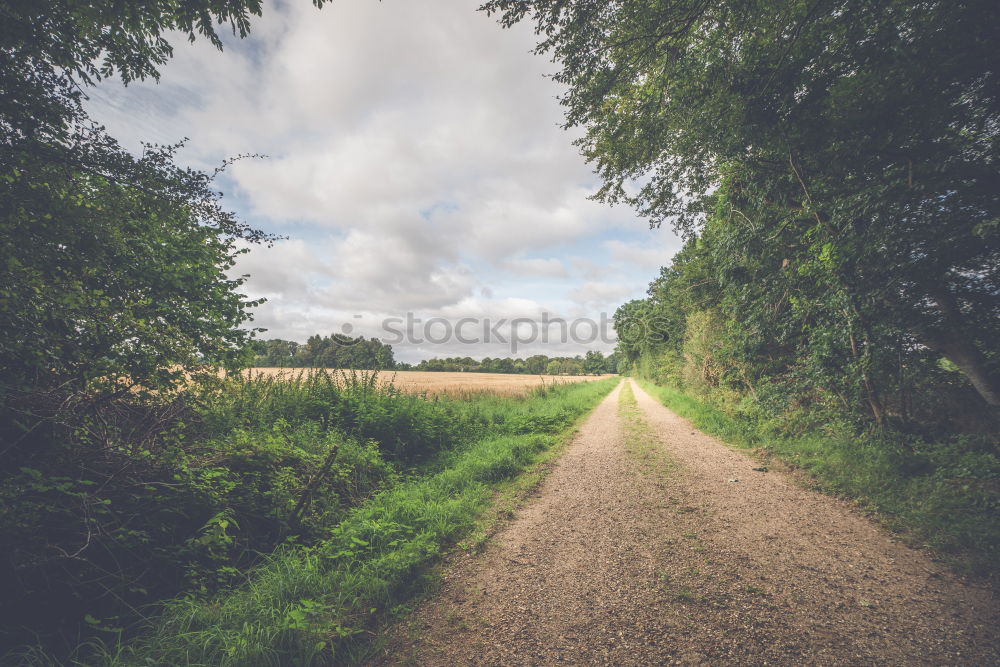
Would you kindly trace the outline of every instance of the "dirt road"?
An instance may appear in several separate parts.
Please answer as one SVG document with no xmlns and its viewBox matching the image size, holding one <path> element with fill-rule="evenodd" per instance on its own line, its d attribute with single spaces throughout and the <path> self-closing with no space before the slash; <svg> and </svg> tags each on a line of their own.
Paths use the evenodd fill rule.
<svg viewBox="0 0 1000 667">
<path fill-rule="evenodd" d="M 439 593 L 401 626 L 378 663 L 429 665 L 671 664 L 974 665 L 1000 664 L 1000 606 L 989 591 L 961 581 L 923 553 L 900 544 L 845 503 L 798 487 L 780 473 L 753 471 L 760 464 L 694 429 L 628 380 L 597 407 L 537 493 L 481 554 L 456 558 Z M 618 406 L 626 382 L 636 398 Z"/>
</svg>

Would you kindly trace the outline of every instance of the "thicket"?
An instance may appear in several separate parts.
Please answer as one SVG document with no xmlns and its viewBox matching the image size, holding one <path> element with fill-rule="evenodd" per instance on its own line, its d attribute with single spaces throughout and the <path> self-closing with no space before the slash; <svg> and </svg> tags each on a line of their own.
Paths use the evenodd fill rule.
<svg viewBox="0 0 1000 667">
<path fill-rule="evenodd" d="M 615 379 L 542 389 L 533 397 L 518 399 L 490 397 L 462 404 L 485 429 L 467 445 L 449 450 L 426 472 L 381 493 L 353 512 L 315 547 L 281 552 L 232 593 L 201 601 L 186 599 L 170 603 L 152 633 L 110 657 L 111 664 L 173 664 L 178 662 L 243 665 L 280 664 L 351 664 L 364 658 L 379 627 L 407 612 L 407 603 L 433 583 L 433 575 L 427 568 L 443 550 L 473 529 L 480 514 L 493 502 L 495 491 L 552 446 L 616 384 Z"/>
<path fill-rule="evenodd" d="M 387 605 L 404 579 L 473 520 L 487 498 L 483 485 L 513 475 L 611 386 L 547 388 L 526 398 L 479 397 L 471 401 L 403 395 L 373 374 L 336 377 L 321 372 L 293 379 L 207 379 L 185 391 L 156 397 L 121 397 L 61 425 L 57 438 L 22 457 L 0 480 L 0 540 L 8 547 L 0 570 L 0 644 L 16 660 L 101 659 L 103 645 L 114 646 L 151 627 L 157 643 L 172 635 L 180 608 L 211 615 L 230 596 L 259 595 L 259 582 L 273 576 L 274 567 L 289 576 L 292 562 L 321 563 L 326 585 L 354 575 L 355 562 L 335 554 L 375 543 L 371 537 L 379 531 L 370 524 L 387 497 L 421 505 L 405 512 L 425 512 L 428 496 L 415 497 L 407 490 L 447 478 L 455 493 L 468 493 L 462 515 L 443 519 L 444 524 L 408 523 L 392 545 L 422 544 L 387 588 L 383 574 L 378 581 L 352 580 L 362 588 L 379 588 L 377 605 Z M 273 633 L 299 646 L 295 651 L 314 648 L 319 636 L 327 642 L 325 651 L 357 633 L 346 617 L 330 618 L 345 589 L 296 590 L 297 597 L 242 621 L 260 623 L 253 632 Z M 292 649 L 282 642 L 254 649 L 281 656 Z M 474 444 L 499 439 L 503 444 L 477 446 L 476 464 L 465 458 Z M 200 629 L 207 634 L 228 632 L 213 621 Z M 308 623 L 294 621 L 306 598 Z M 158 601 L 175 598 L 164 617 Z M 479 466 L 465 476 L 455 466 Z M 452 503 L 449 490 L 434 502 Z M 353 618 L 364 609 L 338 612 Z M 304 634 L 311 638 L 305 649 L 298 644 Z"/>
<path fill-rule="evenodd" d="M 102 3 L 80 8 L 60 2 L 0 1 L 0 328 L 5 333 L 0 339 L 0 437 L 32 446 L 22 438 L 36 420 L 35 404 L 44 403 L 46 393 L 100 388 L 108 396 L 135 388 L 162 389 L 186 382 L 186 371 L 205 364 L 235 368 L 248 361 L 245 346 L 252 336 L 250 309 L 259 303 L 239 293 L 245 278 L 226 275 L 248 244 L 270 242 L 275 238 L 249 227 L 221 205 L 221 194 L 213 189 L 213 179 L 229 162 L 210 174 L 175 165 L 176 146 L 146 146 L 138 157 L 125 150 L 82 109 L 83 86 L 118 71 L 125 81 L 155 75 L 171 51 L 161 33 L 172 30 L 201 35 L 220 45 L 211 20 L 229 21 L 244 34 L 254 2 L 175 7 L 137 0 L 126 7 Z"/>
</svg>

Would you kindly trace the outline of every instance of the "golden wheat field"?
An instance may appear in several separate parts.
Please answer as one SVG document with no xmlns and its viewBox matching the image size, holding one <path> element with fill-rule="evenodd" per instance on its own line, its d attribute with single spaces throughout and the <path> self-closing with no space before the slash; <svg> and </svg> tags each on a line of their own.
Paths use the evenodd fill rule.
<svg viewBox="0 0 1000 667">
<path fill-rule="evenodd" d="M 379 371 L 378 382 L 390 382 L 399 389 L 411 393 L 445 394 L 455 396 L 484 393 L 513 396 L 526 394 L 530 389 L 544 384 L 548 385 L 598 380 L 610 376 L 564 376 L 459 372 L 383 371 Z M 290 368 L 274 368 L 258 367 L 247 370 L 249 376 L 286 377 L 295 377 L 300 374 L 314 372 L 312 369 Z M 333 375 L 352 372 L 336 369 L 325 369 Z M 369 373 L 373 371 L 359 371 Z"/>
</svg>

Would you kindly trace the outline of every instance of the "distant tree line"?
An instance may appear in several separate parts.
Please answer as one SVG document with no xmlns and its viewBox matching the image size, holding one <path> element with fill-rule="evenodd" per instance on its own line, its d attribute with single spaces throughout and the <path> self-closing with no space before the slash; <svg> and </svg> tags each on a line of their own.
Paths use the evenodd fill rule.
<svg viewBox="0 0 1000 667">
<path fill-rule="evenodd" d="M 297 368 L 313 367 L 379 370 L 408 370 L 438 372 L 463 372 L 564 375 L 580 375 L 617 373 L 618 355 L 614 353 L 606 357 L 600 351 L 588 351 L 585 355 L 554 357 L 539 354 L 524 358 L 485 358 L 477 360 L 467 356 L 425 360 L 415 364 L 394 361 L 392 347 L 374 338 L 352 337 L 340 334 L 326 336 L 312 335 L 305 344 L 282 339 L 254 340 L 251 348 L 256 356 L 254 365 L 258 367 L 274 367 Z"/>
<path fill-rule="evenodd" d="M 606 357 L 599 351 L 588 351 L 585 356 L 565 357 L 549 357 L 545 355 L 534 355 L 524 359 L 516 358 L 495 358 L 485 357 L 480 361 L 467 357 L 459 357 L 425 360 L 413 365 L 402 363 L 396 365 L 397 370 L 498 373 L 565 375 L 580 375 L 613 373 L 617 372 L 617 355 L 613 354 Z"/>
<path fill-rule="evenodd" d="M 314 367 L 377 370 L 392 369 L 396 367 L 391 346 L 383 343 L 374 338 L 352 337 L 341 334 L 333 334 L 329 336 L 312 335 L 304 345 L 294 341 L 278 339 L 262 340 L 253 340 L 252 347 L 256 357 L 254 365 L 260 367 Z"/>
</svg>

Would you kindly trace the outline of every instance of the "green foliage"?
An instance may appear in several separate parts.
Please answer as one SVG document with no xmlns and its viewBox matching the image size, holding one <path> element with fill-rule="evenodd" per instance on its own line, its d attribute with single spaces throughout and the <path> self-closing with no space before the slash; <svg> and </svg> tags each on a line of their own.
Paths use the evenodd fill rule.
<svg viewBox="0 0 1000 667">
<path fill-rule="evenodd" d="M 617 372 L 617 359 L 613 354 L 606 358 L 598 351 L 588 351 L 585 357 L 548 357 L 544 355 L 534 355 L 526 359 L 484 357 L 480 362 L 468 357 L 423 360 L 414 366 L 405 369 L 418 371 L 471 372 L 566 375 L 601 374 Z"/>
<path fill-rule="evenodd" d="M 899 319 L 881 316 L 815 263 L 792 263 L 787 247 L 774 253 L 760 246 L 754 231 L 714 214 L 697 234 L 649 286 L 649 298 L 623 305 L 614 316 L 620 339 L 619 352 L 632 372 L 729 404 L 744 403 L 796 433 L 833 420 L 859 429 L 896 430 L 906 433 L 988 432 L 995 425 L 997 415 L 976 394 L 976 388 L 951 365 L 942 366 L 940 353 L 920 343 L 920 338 Z"/>
<path fill-rule="evenodd" d="M 473 400 L 435 399 L 401 394 L 372 373 L 335 376 L 319 373 L 286 380 L 259 378 L 206 381 L 176 395 L 127 395 L 105 403 L 95 415 L 80 415 L 62 440 L 49 441 L 0 480 L 0 540 L 12 546 L 0 572 L 0 584 L 8 593 L 0 601 L 1 646 L 39 640 L 52 655 L 65 657 L 82 637 L 113 642 L 135 634 L 154 601 L 177 596 L 200 601 L 241 583 L 250 569 L 266 566 L 275 548 L 302 555 L 305 546 L 325 544 L 351 512 L 410 478 L 423 479 L 454 468 L 474 442 L 507 437 L 507 445 L 475 468 L 476 484 L 499 481 L 520 470 L 549 435 L 561 433 L 610 388 L 605 383 L 547 387 L 526 398 L 479 397 Z M 315 616 L 304 593 L 277 623 L 290 632 L 302 632 Z M 77 656 L 86 661 L 92 647 L 80 646 Z"/>
<path fill-rule="evenodd" d="M 106 403 L 128 392 L 169 390 L 187 382 L 190 373 L 205 365 L 236 368 L 248 361 L 243 349 L 252 335 L 244 326 L 255 303 L 238 292 L 244 279 L 226 276 L 248 244 L 271 241 L 271 237 L 248 227 L 220 205 L 220 194 L 212 189 L 214 176 L 174 165 L 177 146 L 147 146 L 139 157 L 130 154 L 83 113 L 80 83 L 118 70 L 127 78 L 152 75 L 170 53 L 161 33 L 172 28 L 199 32 L 217 42 L 211 18 L 229 21 L 245 33 L 247 11 L 257 7 L 254 2 L 158 3 L 100 3 L 28 2 L 0 1 L 0 314 L 0 368 L 0 472 L 12 474 L 53 440 L 73 440 L 75 428 L 98 419 Z"/>
<path fill-rule="evenodd" d="M 195 472 L 172 492 L 169 508 L 192 487 L 224 502 L 205 507 L 204 519 L 191 524 L 184 546 L 202 556 L 186 594 L 166 603 L 163 613 L 147 621 L 148 631 L 124 646 L 118 633 L 99 632 L 110 616 L 90 609 L 76 617 L 95 639 L 77 649 L 75 657 L 86 662 L 134 663 L 275 664 L 339 662 L 365 649 L 371 629 L 401 613 L 407 600 L 425 588 L 427 567 L 442 550 L 470 530 L 492 499 L 491 489 L 526 468 L 613 387 L 613 380 L 549 388 L 528 398 L 483 397 L 466 401 L 423 401 L 429 410 L 449 409 L 460 423 L 454 427 L 455 445 L 404 479 L 392 473 L 373 445 L 340 438 L 332 442 L 340 448 L 327 488 L 314 495 L 314 505 L 295 543 L 287 542 L 264 560 L 235 562 L 231 555 L 247 546 L 263 551 L 261 542 L 244 546 L 239 543 L 264 513 L 286 517 L 304 478 L 293 484 L 263 484 L 264 479 L 283 479 L 295 457 L 309 457 L 313 474 L 322 458 L 307 456 L 331 451 L 316 441 L 321 432 L 313 421 L 298 427 L 278 421 L 269 430 L 233 431 L 227 439 L 204 444 L 206 453 L 226 446 L 226 456 L 211 458 L 215 467 Z M 16 653 L 22 661 L 34 662 L 41 654 L 37 648 Z M 354 494 L 354 509 L 345 512 L 344 496 Z M 97 623 L 86 624 L 85 613 Z M 330 430 L 327 441 L 339 437 Z"/>
<path fill-rule="evenodd" d="M 222 433 L 239 428 L 260 429 L 281 420 L 296 426 L 307 423 L 318 423 L 324 428 L 335 428 L 363 440 L 377 440 L 385 455 L 401 462 L 412 463 L 423 460 L 444 448 L 453 446 L 472 429 L 483 428 L 488 421 L 468 409 L 464 403 L 442 399 L 430 399 L 398 391 L 391 383 L 391 378 L 381 382 L 378 373 L 321 371 L 301 372 L 297 377 L 235 376 L 227 380 L 207 383 L 193 396 L 211 432 Z"/>
<path fill-rule="evenodd" d="M 249 231 L 220 208 L 209 177 L 171 166 L 174 148 L 150 149 L 136 160 L 95 129 L 79 130 L 75 154 L 68 164 L 52 153 L 55 147 L 0 146 L 0 170 L 8 175 L 0 191 L 0 250 L 6 260 L 0 268 L 0 325 L 7 334 L 0 345 L 0 363 L 6 368 L 2 390 L 19 393 L 69 383 L 80 389 L 102 381 L 111 392 L 125 382 L 151 388 L 168 386 L 183 380 L 183 370 L 205 363 L 234 367 L 245 361 L 240 349 L 249 336 L 239 325 L 249 319 L 248 309 L 255 304 L 237 292 L 243 281 L 225 277 L 239 253 L 235 239 L 261 240 L 263 236 Z"/>
<path fill-rule="evenodd" d="M 219 205 L 220 194 L 212 190 L 212 175 L 174 166 L 175 146 L 147 147 L 139 158 L 128 153 L 86 116 L 80 104 L 82 83 L 119 72 L 126 81 L 155 75 L 172 51 L 163 34 L 173 30 L 202 35 L 221 48 L 212 20 L 231 24 L 235 33 L 247 35 L 249 15 L 261 12 L 257 0 L 107 3 L 6 0 L 0 3 L 0 215 L 0 325 L 6 333 L 0 347 L 0 365 L 6 369 L 0 387 L 5 403 L 33 402 L 25 393 L 73 383 L 78 389 L 101 380 L 112 393 L 124 382 L 160 389 L 183 381 L 182 371 L 200 363 L 236 367 L 246 360 L 241 351 L 250 334 L 240 326 L 249 319 L 248 309 L 255 304 L 237 292 L 244 279 L 229 279 L 225 274 L 241 251 L 238 242 L 265 242 L 271 238 L 248 227 Z M 19 438 L 18 428 L 36 428 L 39 416 L 20 403 L 3 419 L 4 435 Z"/>
<path fill-rule="evenodd" d="M 245 363 L 250 302 L 238 291 L 244 280 L 225 275 L 248 243 L 268 242 L 270 237 L 250 228 L 221 207 L 213 176 L 174 165 L 175 146 L 147 146 L 139 158 L 126 152 L 82 111 L 80 83 L 119 70 L 126 79 L 151 75 L 170 53 L 161 31 L 196 28 L 217 43 L 211 18 L 230 20 L 245 33 L 245 3 L 73 3 L 0 1 L 0 329 L 0 538 L 9 548 L 0 569 L 2 645 L 38 637 L 59 651 L 87 636 L 113 636 L 126 631 L 146 602 L 186 589 L 209 589 L 233 577 L 233 564 L 253 561 L 253 548 L 268 547 L 281 531 L 271 521 L 249 522 L 231 496 L 242 480 L 224 465 L 224 447 L 209 452 L 190 446 L 191 424 L 197 417 L 172 389 L 188 382 L 190 372 L 207 365 L 236 368 Z M 254 480 L 264 491 L 300 484 L 316 467 L 308 458 L 291 456 L 284 469 Z"/>
<path fill-rule="evenodd" d="M 125 5 L 103 2 L 84 5 L 57 0 L 5 0 L 0 6 L 0 15 L 4 28 L 0 35 L 0 50 L 13 53 L 19 59 L 49 63 L 89 82 L 91 77 L 106 78 L 117 72 L 125 82 L 159 76 L 157 69 L 173 55 L 165 34 L 176 31 L 192 41 L 200 34 L 221 50 L 222 43 L 214 24 L 230 24 L 234 33 L 244 38 L 249 32 L 251 15 L 261 15 L 260 0 L 197 0 L 180 4 L 171 4 L 153 0 L 132 1 Z"/>
<path fill-rule="evenodd" d="M 61 650 L 76 643 L 78 621 L 87 613 L 107 625 L 131 628 L 138 619 L 136 609 L 152 601 L 181 592 L 202 596 L 234 582 L 242 570 L 255 564 L 266 553 L 287 540 L 310 543 L 378 489 L 392 485 L 399 478 L 375 442 L 359 440 L 309 421 L 293 426 L 280 419 L 265 427 L 238 429 L 213 437 L 198 426 L 199 414 L 189 406 L 148 407 L 143 417 L 170 421 L 151 437 L 134 443 L 136 422 L 111 423 L 110 443 L 86 447 L 84 442 L 53 443 L 34 463 L 0 480 L 0 536 L 11 548 L 0 575 L 8 592 L 0 604 L 4 630 L 3 643 L 9 646 L 39 632 L 52 649 Z M 141 406 L 115 403 L 100 416 L 107 423 L 117 411 L 138 411 Z"/>
<path fill-rule="evenodd" d="M 334 334 L 327 337 L 317 335 L 311 336 L 305 345 L 279 339 L 272 339 L 262 343 L 262 348 L 257 350 L 258 356 L 253 365 L 267 367 L 314 367 L 340 369 L 360 369 L 375 370 L 392 369 L 395 365 L 391 346 L 383 343 L 374 338 L 352 337 L 340 334 Z"/>
<path fill-rule="evenodd" d="M 607 361 L 602 353 L 598 351 L 588 351 L 585 356 L 583 365 L 583 369 L 586 374 L 591 374 L 598 375 L 607 372 Z"/>
<path fill-rule="evenodd" d="M 358 508 L 323 541 L 312 548 L 283 551 L 254 573 L 249 584 L 209 601 L 181 600 L 171 602 L 151 634 L 113 656 L 112 664 L 193 662 L 230 665 L 346 663 L 362 656 L 369 632 L 404 610 L 404 602 L 425 588 L 426 567 L 448 545 L 473 528 L 476 516 L 490 504 L 491 486 L 522 470 L 614 386 L 613 380 L 555 388 L 543 399 L 492 399 L 495 416 L 507 413 L 507 408 L 516 407 L 516 415 L 498 428 L 499 433 L 448 454 L 447 463 L 439 472 L 401 484 Z M 519 429 L 538 411 L 562 416 L 545 430 L 552 434 L 501 435 L 508 429 Z"/>
<path fill-rule="evenodd" d="M 566 124 L 586 130 L 579 144 L 603 178 L 602 199 L 630 204 L 657 225 L 666 219 L 689 236 L 712 235 L 712 248 L 689 247 L 684 266 L 710 286 L 668 273 L 662 279 L 692 288 L 689 295 L 674 289 L 660 314 L 670 334 L 688 313 L 707 308 L 693 304 L 720 285 L 752 338 L 756 328 L 775 346 L 809 344 L 807 375 L 845 379 L 824 389 L 852 400 L 858 392 L 876 422 L 885 425 L 884 389 L 872 377 L 895 361 L 896 349 L 926 348 L 953 361 L 985 404 L 1000 408 L 1000 363 L 994 342 L 1000 337 L 1000 204 L 995 181 L 999 155 L 1000 74 L 994 52 L 1000 33 L 1000 6 L 990 0 L 872 3 L 862 0 L 731 2 L 616 0 L 489 0 L 483 7 L 509 25 L 531 17 L 541 38 L 537 51 L 550 53 L 561 68 L 554 78 L 565 85 Z M 800 335 L 798 342 L 782 340 L 790 328 Z M 683 306 L 678 317 L 670 310 L 675 301 Z"/>
</svg>

